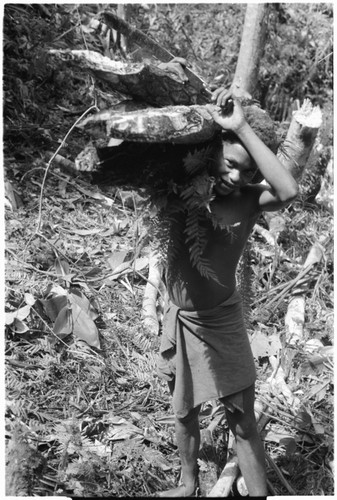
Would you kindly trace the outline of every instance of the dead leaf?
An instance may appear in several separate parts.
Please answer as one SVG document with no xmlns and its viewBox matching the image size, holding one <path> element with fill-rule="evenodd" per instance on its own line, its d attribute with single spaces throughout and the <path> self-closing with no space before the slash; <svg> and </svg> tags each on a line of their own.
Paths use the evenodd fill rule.
<svg viewBox="0 0 337 500">
<path fill-rule="evenodd" d="M 280 340 L 278 335 L 274 333 L 270 334 L 269 335 L 258 330 L 252 339 L 251 344 L 253 355 L 257 360 L 260 357 L 264 357 L 275 356 L 279 351 L 282 347 Z"/>
<path fill-rule="evenodd" d="M 324 399 L 325 397 L 329 383 L 330 382 L 325 380 L 324 382 L 316 384 L 310 388 L 310 390 L 305 396 L 308 400 L 314 397 L 316 402 L 318 402 Z"/>
<path fill-rule="evenodd" d="M 272 234 L 276 234 L 281 232 L 284 230 L 285 226 L 285 218 L 281 216 L 278 215 L 273 217 L 269 220 L 269 230 Z"/>
<path fill-rule="evenodd" d="M 127 251 L 117 251 L 115 252 L 114 252 L 106 259 L 112 270 L 115 271 L 124 261 L 126 257 L 129 252 Z"/>
<path fill-rule="evenodd" d="M 291 438 L 284 438 L 280 440 L 280 445 L 285 447 L 286 456 L 289 458 L 296 452 L 297 446 L 296 442 L 294 438 L 290 437 Z"/>
<path fill-rule="evenodd" d="M 20 321 L 22 321 L 27 318 L 27 317 L 30 313 L 31 307 L 30 305 L 27 305 L 20 308 L 15 311 L 11 312 L 6 312 L 5 315 L 5 324 L 7 325 L 11 325 L 16 319 Z"/>
<path fill-rule="evenodd" d="M 59 192 L 61 197 L 64 198 L 66 197 L 66 191 L 67 185 L 68 183 L 66 181 L 62 180 L 60 180 L 58 184 L 58 186 Z"/>
<path fill-rule="evenodd" d="M 143 437 L 143 431 L 134 425 L 128 422 L 123 418 L 119 418 L 113 422 L 112 421 L 107 433 L 105 437 L 110 441 L 116 441 Z"/>
</svg>

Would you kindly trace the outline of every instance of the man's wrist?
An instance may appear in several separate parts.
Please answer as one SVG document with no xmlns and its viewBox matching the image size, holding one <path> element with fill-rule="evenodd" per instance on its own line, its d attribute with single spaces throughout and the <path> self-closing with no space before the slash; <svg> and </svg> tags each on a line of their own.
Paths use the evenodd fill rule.
<svg viewBox="0 0 337 500">
<path fill-rule="evenodd" d="M 250 126 L 246 120 L 243 120 L 245 121 L 232 131 L 237 135 L 239 139 L 241 139 L 245 137 L 247 133 L 251 132 L 252 130 Z"/>
</svg>

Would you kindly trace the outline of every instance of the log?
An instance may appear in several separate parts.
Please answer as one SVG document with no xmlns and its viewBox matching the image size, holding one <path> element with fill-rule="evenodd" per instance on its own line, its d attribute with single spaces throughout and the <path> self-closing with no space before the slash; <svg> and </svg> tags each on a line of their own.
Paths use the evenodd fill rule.
<svg viewBox="0 0 337 500">
<path fill-rule="evenodd" d="M 282 164 L 288 169 L 297 181 L 301 179 L 304 169 L 311 152 L 319 129 L 322 123 L 322 113 L 318 106 L 313 106 L 309 99 L 305 99 L 300 109 L 294 112 L 286 137 L 279 149 L 277 155 Z"/>
<path fill-rule="evenodd" d="M 189 106 L 170 106 L 159 108 L 149 108 L 146 110 L 139 110 L 121 113 L 117 113 L 112 109 L 102 111 L 83 120 L 79 123 L 79 127 L 97 126 L 97 124 L 105 124 L 107 136 L 137 142 L 174 143 L 178 144 L 189 143 L 198 143 L 210 140 L 220 128 L 215 122 L 205 106 L 195 105 Z"/>
<path fill-rule="evenodd" d="M 133 42 L 143 48 L 146 53 L 156 57 L 158 59 L 163 62 L 170 62 L 175 56 L 143 32 L 133 27 L 124 20 L 116 15 L 111 11 L 105 10 L 102 15 L 105 23 L 109 26 L 123 34 L 128 40 Z M 212 93 L 205 82 L 189 68 L 185 67 L 185 73 L 188 78 L 188 85 L 194 88 L 198 93 L 198 100 L 197 102 L 201 104 L 210 102 Z"/>
<path fill-rule="evenodd" d="M 291 173 L 298 183 L 302 176 L 316 139 L 318 131 L 322 123 L 322 112 L 318 106 L 313 106 L 309 99 L 305 99 L 300 109 L 294 111 L 290 125 L 285 139 L 278 149 L 277 156 L 280 161 Z M 269 226 L 272 220 L 278 212 L 265 212 L 264 216 Z M 268 184 L 265 180 L 262 184 Z"/>
<path fill-rule="evenodd" d="M 156 106 L 205 104 L 210 102 L 210 97 L 205 98 L 203 94 L 189 82 L 182 81 L 177 75 L 160 68 L 157 65 L 149 63 L 138 63 L 115 61 L 94 51 L 86 50 L 64 50 L 50 49 L 49 54 L 54 58 L 65 63 L 82 72 L 88 72 L 98 79 L 107 82 L 112 90 L 129 96 L 138 100 L 144 101 L 151 105 Z"/>
</svg>

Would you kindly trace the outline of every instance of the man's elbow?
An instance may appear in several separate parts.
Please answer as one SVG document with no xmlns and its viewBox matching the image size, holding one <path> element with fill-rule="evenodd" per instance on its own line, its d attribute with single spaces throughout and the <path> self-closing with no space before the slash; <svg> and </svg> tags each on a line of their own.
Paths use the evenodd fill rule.
<svg viewBox="0 0 337 500">
<path fill-rule="evenodd" d="M 282 196 L 281 199 L 282 202 L 286 204 L 290 203 L 296 199 L 299 193 L 299 188 L 298 184 L 294 181 L 294 182 L 286 191 Z"/>
</svg>

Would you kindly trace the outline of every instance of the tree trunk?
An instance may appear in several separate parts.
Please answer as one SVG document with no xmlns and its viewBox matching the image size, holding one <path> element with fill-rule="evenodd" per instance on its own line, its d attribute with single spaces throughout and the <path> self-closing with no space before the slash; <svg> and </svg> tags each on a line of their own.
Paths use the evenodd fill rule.
<svg viewBox="0 0 337 500">
<path fill-rule="evenodd" d="M 244 24 L 237 65 L 232 85 L 233 91 L 235 88 L 235 94 L 245 96 L 248 94 L 252 96 L 256 90 L 258 82 L 258 76 L 260 64 L 263 54 L 267 29 L 267 23 L 266 22 L 269 10 L 268 4 L 247 4 Z"/>
<path fill-rule="evenodd" d="M 309 99 L 305 99 L 303 104 L 300 109 L 294 112 L 293 117 L 288 130 L 286 138 L 279 149 L 277 156 L 282 163 L 291 173 L 296 180 L 300 180 L 314 144 L 318 131 L 322 123 L 322 114 L 319 107 L 313 107 Z"/>
</svg>

